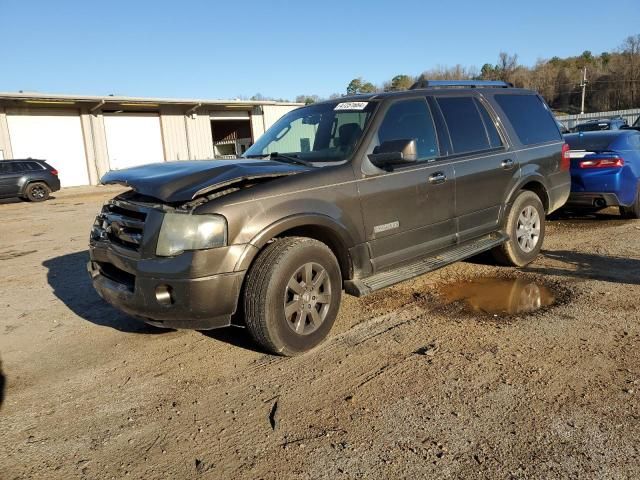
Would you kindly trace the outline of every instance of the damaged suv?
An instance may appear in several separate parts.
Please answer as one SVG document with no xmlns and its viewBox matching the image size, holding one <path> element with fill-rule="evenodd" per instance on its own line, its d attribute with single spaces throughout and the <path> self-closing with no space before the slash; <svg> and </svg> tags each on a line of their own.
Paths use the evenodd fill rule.
<svg viewBox="0 0 640 480">
<path fill-rule="evenodd" d="M 131 189 L 105 204 L 91 231 L 89 268 L 95 288 L 104 299 L 121 310 L 152 325 L 169 328 L 209 329 L 242 324 L 265 350 L 284 355 L 295 355 L 314 347 L 326 337 L 338 313 L 342 292 L 361 296 L 491 249 L 501 263 L 523 267 L 537 257 L 545 235 L 545 215 L 565 204 L 570 190 L 568 149 L 546 104 L 537 94 L 499 82 L 422 82 L 408 91 L 347 97 L 299 108 L 282 117 L 238 160 L 185 161 L 162 163 L 109 172 L 101 182 L 126 185 Z"/>
</svg>

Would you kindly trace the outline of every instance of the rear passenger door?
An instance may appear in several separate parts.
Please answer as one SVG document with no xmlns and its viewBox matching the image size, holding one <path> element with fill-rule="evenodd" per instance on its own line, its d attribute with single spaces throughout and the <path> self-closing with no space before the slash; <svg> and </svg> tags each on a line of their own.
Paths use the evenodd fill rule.
<svg viewBox="0 0 640 480">
<path fill-rule="evenodd" d="M 0 161 L 0 196 L 6 197 L 18 195 L 19 191 L 19 181 L 22 175 L 22 173 L 18 163 Z"/>
<path fill-rule="evenodd" d="M 436 101 L 445 120 L 451 143 L 453 166 L 456 178 L 455 213 L 457 223 L 458 241 L 462 242 L 496 230 L 507 193 L 513 188 L 519 176 L 519 167 L 516 153 L 510 150 L 498 122 L 497 116 L 479 96 L 466 94 L 441 96 L 437 97 Z"/>
</svg>

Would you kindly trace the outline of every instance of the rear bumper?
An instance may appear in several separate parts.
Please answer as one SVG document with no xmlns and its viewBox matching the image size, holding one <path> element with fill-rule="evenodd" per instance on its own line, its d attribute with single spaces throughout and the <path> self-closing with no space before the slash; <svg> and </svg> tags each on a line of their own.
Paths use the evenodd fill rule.
<svg viewBox="0 0 640 480">
<path fill-rule="evenodd" d="M 61 188 L 60 180 L 57 176 L 53 176 L 50 180 L 47 181 L 48 185 L 53 193 L 60 190 Z"/>
<path fill-rule="evenodd" d="M 616 193 L 602 192 L 572 192 L 570 195 L 566 205 L 574 207 L 591 208 L 603 208 L 611 206 L 620 206 L 621 203 L 617 194 Z"/>
</svg>

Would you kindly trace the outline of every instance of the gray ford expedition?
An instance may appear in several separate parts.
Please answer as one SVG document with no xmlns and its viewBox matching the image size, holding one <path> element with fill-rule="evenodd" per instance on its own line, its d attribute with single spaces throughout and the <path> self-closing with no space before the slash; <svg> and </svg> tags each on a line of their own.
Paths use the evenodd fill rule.
<svg viewBox="0 0 640 480">
<path fill-rule="evenodd" d="M 159 327 L 209 329 L 241 323 L 264 349 L 283 355 L 296 355 L 317 345 L 328 335 L 339 309 L 342 291 L 359 297 L 490 249 L 500 263 L 522 267 L 537 258 L 545 235 L 545 215 L 561 207 L 569 197 L 570 183 L 568 149 L 547 106 L 538 94 L 499 82 L 444 82 L 422 81 L 408 91 L 346 97 L 296 109 L 277 121 L 240 159 L 170 162 L 108 172 L 101 182 L 126 185 L 131 189 L 105 204 L 91 231 L 89 268 L 95 288 L 106 301 L 130 315 Z"/>
</svg>

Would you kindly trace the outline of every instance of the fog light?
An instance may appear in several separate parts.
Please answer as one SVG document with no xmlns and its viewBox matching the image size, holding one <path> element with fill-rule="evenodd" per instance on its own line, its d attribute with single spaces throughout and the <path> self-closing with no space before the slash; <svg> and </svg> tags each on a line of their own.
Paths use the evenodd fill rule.
<svg viewBox="0 0 640 480">
<path fill-rule="evenodd" d="M 172 290 L 170 286 L 166 285 L 160 285 L 156 287 L 155 293 L 157 302 L 162 305 L 168 306 L 174 303 L 172 294 Z"/>
</svg>

